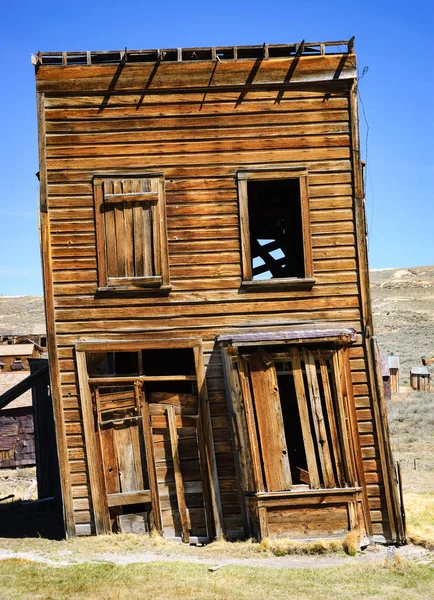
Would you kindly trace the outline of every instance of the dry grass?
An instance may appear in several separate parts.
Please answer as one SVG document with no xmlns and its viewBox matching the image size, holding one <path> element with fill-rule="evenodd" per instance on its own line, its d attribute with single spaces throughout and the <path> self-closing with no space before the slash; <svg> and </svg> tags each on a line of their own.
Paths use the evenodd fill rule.
<svg viewBox="0 0 434 600">
<path fill-rule="evenodd" d="M 364 600 L 431 600 L 434 596 L 434 569 L 414 565 L 397 560 L 384 561 L 367 569 L 365 565 L 348 565 L 326 569 L 268 569 L 265 577 L 263 569 L 229 566 L 211 573 L 206 566 L 183 563 L 153 563 L 141 565 L 118 566 L 110 564 L 84 564 L 53 568 L 49 566 L 18 560 L 8 560 L 0 563 L 0 586 L 2 600 L 120 600 L 126 598 L 133 600 L 148 598 L 155 600 L 179 599 L 210 600 L 263 600 L 271 598 L 282 600 L 346 600 L 360 596 L 362 589 Z"/>
<path fill-rule="evenodd" d="M 406 493 L 405 498 L 407 519 L 408 537 L 412 543 L 417 544 L 434 551 L 434 493 L 425 492 L 427 493 Z"/>
<path fill-rule="evenodd" d="M 404 503 L 406 511 L 408 534 L 409 541 L 434 550 L 434 393 L 408 391 L 397 395 L 388 405 L 388 414 L 392 445 L 395 459 L 400 461 L 403 479 Z"/>
<path fill-rule="evenodd" d="M 13 494 L 14 497 L 7 500 L 6 502 L 11 502 L 19 500 L 31 500 L 37 498 L 36 467 L 25 467 L 27 468 L 15 469 L 0 469 L 0 499 Z"/>
</svg>

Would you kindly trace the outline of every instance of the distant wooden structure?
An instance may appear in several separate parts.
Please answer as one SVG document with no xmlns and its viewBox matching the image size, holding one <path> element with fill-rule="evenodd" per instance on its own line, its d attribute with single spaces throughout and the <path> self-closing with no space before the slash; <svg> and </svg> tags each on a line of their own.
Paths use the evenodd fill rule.
<svg viewBox="0 0 434 600">
<path fill-rule="evenodd" d="M 375 341 L 370 304 L 363 183 L 358 134 L 357 71 L 353 40 L 333 42 L 109 52 L 39 53 L 34 58 L 38 99 L 41 233 L 49 357 L 67 535 L 150 530 L 187 542 L 253 537 L 341 537 L 357 526 L 370 541 L 404 542 L 402 511 L 390 447 L 379 356 Z"/>
<path fill-rule="evenodd" d="M 19 397 L 11 402 L 0 411 L 0 469 L 5 468 L 12 468 L 34 466 L 36 463 L 32 399 L 31 391 L 29 389 Z M 29 372 L 10 372 L 0 374 L 0 397 L 6 392 L 25 379 L 29 374 Z"/>
<path fill-rule="evenodd" d="M 0 346 L 0 359 L 1 363 L 0 367 L 0 378 L 5 373 L 11 371 L 30 371 L 29 359 L 34 358 L 41 358 L 43 353 L 43 349 L 34 343 L 19 343 L 15 344 L 2 343 Z"/>
<path fill-rule="evenodd" d="M 3 537 L 25 537 L 36 536 L 61 537 L 64 531 L 63 512 L 58 458 L 57 451 L 53 409 L 50 388 L 47 359 L 30 359 L 30 374 L 9 374 L 15 376 L 19 375 L 21 379 L 5 391 L 0 388 L 0 434 L 2 424 L 12 417 L 10 413 L 20 409 L 13 409 L 14 405 L 25 404 L 25 422 L 19 421 L 17 436 L 13 430 L 14 443 L 13 454 L 4 457 L 4 453 L 0 454 L 1 458 L 0 467 L 21 467 L 36 463 L 38 499 L 34 501 L 13 501 L 0 503 L 0 532 Z M 21 443 L 20 433 L 24 435 L 22 453 L 17 447 Z M 5 442 L 0 435 L 0 446 Z M 29 393 L 32 407 L 29 407 Z M 7 373 L 1 377 L 8 379 Z M 32 459 L 30 464 L 30 449 Z"/>
<path fill-rule="evenodd" d="M 399 377 L 400 361 L 399 356 L 392 355 L 387 357 L 390 376 L 390 386 L 391 394 L 395 393 L 399 393 Z"/>
<path fill-rule="evenodd" d="M 430 391 L 431 379 L 431 375 L 426 366 L 419 367 L 412 367 L 410 370 L 410 384 L 413 390 L 422 391 Z"/>
<path fill-rule="evenodd" d="M 388 357 L 384 352 L 380 351 L 380 360 L 382 380 L 383 380 L 384 393 L 386 400 L 391 400 L 391 379 L 390 370 L 388 362 Z"/>
</svg>

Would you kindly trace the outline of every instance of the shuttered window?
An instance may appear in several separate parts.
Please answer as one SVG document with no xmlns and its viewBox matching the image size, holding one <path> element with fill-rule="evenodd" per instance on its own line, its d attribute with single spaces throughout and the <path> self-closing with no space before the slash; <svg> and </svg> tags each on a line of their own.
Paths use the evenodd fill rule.
<svg viewBox="0 0 434 600">
<path fill-rule="evenodd" d="M 158 174 L 125 178 L 116 177 L 110 178 L 95 178 L 94 183 L 95 211 L 98 260 L 98 282 L 100 288 L 159 287 L 168 283 L 167 244 L 164 193 L 164 177 Z"/>
</svg>

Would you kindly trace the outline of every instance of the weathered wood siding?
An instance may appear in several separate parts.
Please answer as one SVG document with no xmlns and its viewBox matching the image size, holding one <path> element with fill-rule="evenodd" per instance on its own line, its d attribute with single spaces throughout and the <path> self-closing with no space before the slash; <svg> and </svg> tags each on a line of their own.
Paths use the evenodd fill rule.
<svg viewBox="0 0 434 600">
<path fill-rule="evenodd" d="M 141 339 L 139 338 L 202 336 L 226 536 L 242 535 L 241 509 L 227 413 L 220 350 L 214 346 L 215 335 L 248 329 L 270 331 L 307 321 L 338 324 L 362 330 L 354 206 L 349 88 L 344 92 L 339 81 L 327 93 L 305 83 L 303 90 L 266 89 L 254 90 L 196 89 L 207 85 L 214 69 L 224 85 L 237 85 L 233 64 L 198 68 L 192 81 L 186 79 L 192 65 L 178 65 L 144 90 L 145 81 L 152 79 L 152 65 L 133 65 L 116 80 L 116 67 L 39 67 L 38 88 L 45 96 L 43 112 L 46 134 L 47 195 L 52 255 L 55 325 L 75 520 L 78 534 L 91 532 L 92 523 L 73 343 L 80 338 Z M 252 291 L 240 293 L 241 265 L 236 173 L 240 167 L 285 166 L 307 165 L 315 284 L 311 291 Z M 171 293 L 166 298 L 138 294 L 132 297 L 96 296 L 97 280 L 92 178 L 96 174 L 126 174 L 165 171 Z M 364 347 L 359 343 L 350 349 L 351 365 L 361 443 L 375 534 L 388 534 L 381 473 L 371 397 L 367 379 Z M 260 67 L 260 74 L 269 69 L 281 69 L 284 78 L 288 65 L 279 60 Z M 242 61 L 248 75 L 255 61 Z M 308 69 L 310 56 L 301 69 Z M 330 57 L 322 57 L 326 68 Z"/>
<path fill-rule="evenodd" d="M 30 466 L 34 466 L 36 463 L 34 429 L 32 407 L 24 407 L 10 410 L 3 409 L 0 414 L 0 468 L 12 468 Z"/>
</svg>

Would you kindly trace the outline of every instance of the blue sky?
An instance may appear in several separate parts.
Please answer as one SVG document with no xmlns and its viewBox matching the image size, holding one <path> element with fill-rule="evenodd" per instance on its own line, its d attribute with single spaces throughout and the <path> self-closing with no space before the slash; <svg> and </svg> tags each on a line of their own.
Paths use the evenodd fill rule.
<svg viewBox="0 0 434 600">
<path fill-rule="evenodd" d="M 193 46 L 231 45 L 348 39 L 355 34 L 359 69 L 369 68 L 360 83 L 361 97 L 369 129 L 368 144 L 367 205 L 370 263 L 371 268 L 418 266 L 434 263 L 434 195 L 433 191 L 434 87 L 433 2 L 416 0 L 409 5 L 393 1 L 369 0 L 357 3 L 313 0 L 309 2 L 205 1 L 173 2 L 103 1 L 64 3 L 50 1 L 38 3 L 25 1 L 3 5 L 0 41 L 2 68 L 0 102 L 1 159 L 0 236 L 0 295 L 42 294 L 37 219 L 37 181 L 35 175 L 38 169 L 34 73 L 29 56 L 37 51 L 88 50 Z M 361 142 L 364 156 L 367 126 L 361 109 Z"/>
</svg>

